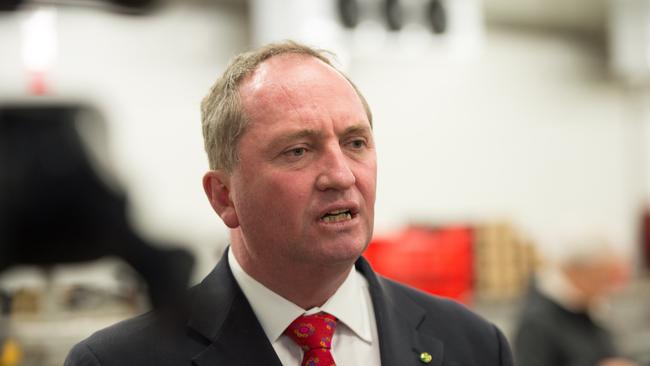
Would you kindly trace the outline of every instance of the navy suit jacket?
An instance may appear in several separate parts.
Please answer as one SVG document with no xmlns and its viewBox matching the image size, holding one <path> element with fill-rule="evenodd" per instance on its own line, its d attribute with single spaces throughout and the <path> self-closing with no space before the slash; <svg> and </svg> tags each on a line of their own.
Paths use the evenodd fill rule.
<svg viewBox="0 0 650 366">
<path fill-rule="evenodd" d="M 64 366 L 127 366 L 144 365 L 169 366 L 191 365 L 200 366 L 249 365 L 282 366 L 245 296 L 234 279 L 225 254 L 212 272 L 199 284 L 190 290 L 191 306 L 181 326 L 168 325 L 156 312 L 150 312 L 99 331 L 75 346 L 69 353 Z M 426 294 L 377 275 L 363 257 L 356 262 L 356 267 L 367 279 L 376 318 L 382 366 L 408 366 L 425 365 L 420 359 L 421 353 L 427 352 L 433 357 L 428 366 L 513 366 L 510 349 L 502 334 L 496 327 L 455 302 Z"/>
</svg>

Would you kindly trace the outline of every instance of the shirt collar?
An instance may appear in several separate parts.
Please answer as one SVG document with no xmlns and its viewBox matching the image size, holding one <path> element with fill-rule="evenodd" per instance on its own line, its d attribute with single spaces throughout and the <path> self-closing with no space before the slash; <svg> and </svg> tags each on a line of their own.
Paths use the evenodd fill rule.
<svg viewBox="0 0 650 366">
<path fill-rule="evenodd" d="M 368 292 L 368 284 L 366 279 L 358 272 L 353 267 L 350 272 L 347 278 L 335 293 L 318 311 L 324 311 L 333 315 L 342 323 L 348 327 L 359 337 L 367 343 L 372 343 L 370 316 L 369 310 L 371 305 L 367 303 L 367 299 L 363 292 Z"/>
<path fill-rule="evenodd" d="M 270 342 L 273 343 L 277 341 L 291 322 L 304 313 L 311 314 L 324 311 L 336 317 L 339 321 L 339 325 L 343 324 L 348 327 L 359 337 L 367 343 L 372 343 L 372 339 L 369 306 L 364 292 L 368 292 L 368 284 L 366 279 L 355 270 L 351 270 L 346 279 L 335 293 L 323 306 L 305 310 L 269 289 L 246 273 L 238 262 L 231 250 L 228 250 L 228 261 L 235 280 L 248 300 L 255 314 Z"/>
</svg>

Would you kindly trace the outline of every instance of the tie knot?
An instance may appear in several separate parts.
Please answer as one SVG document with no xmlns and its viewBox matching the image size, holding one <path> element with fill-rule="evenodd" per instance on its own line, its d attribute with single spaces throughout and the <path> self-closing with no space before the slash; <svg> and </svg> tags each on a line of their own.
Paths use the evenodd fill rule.
<svg viewBox="0 0 650 366">
<path fill-rule="evenodd" d="M 333 315 L 322 312 L 317 314 L 307 315 L 303 315 L 295 319 L 288 327 L 284 333 L 289 337 L 305 351 L 317 349 L 330 349 L 333 335 L 336 325 L 337 320 Z"/>
</svg>

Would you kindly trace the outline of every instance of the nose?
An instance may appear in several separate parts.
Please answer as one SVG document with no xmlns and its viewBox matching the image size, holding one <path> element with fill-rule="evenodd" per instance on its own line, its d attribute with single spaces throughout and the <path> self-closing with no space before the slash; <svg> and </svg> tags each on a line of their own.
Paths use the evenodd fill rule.
<svg viewBox="0 0 650 366">
<path fill-rule="evenodd" d="M 350 160 L 343 152 L 338 144 L 336 146 L 326 150 L 322 158 L 321 171 L 316 180 L 316 188 L 322 191 L 331 190 L 344 190 L 349 188 L 355 184 L 356 178 L 350 166 Z"/>
</svg>

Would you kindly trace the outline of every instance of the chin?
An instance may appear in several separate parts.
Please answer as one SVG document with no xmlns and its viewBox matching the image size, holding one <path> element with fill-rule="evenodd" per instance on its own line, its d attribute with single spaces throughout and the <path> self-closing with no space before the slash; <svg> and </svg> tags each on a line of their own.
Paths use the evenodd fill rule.
<svg viewBox="0 0 650 366">
<path fill-rule="evenodd" d="M 349 242 L 323 244 L 325 245 L 322 249 L 321 254 L 321 258 L 332 264 L 345 263 L 353 264 L 361 255 L 365 249 L 367 245 L 364 241 L 356 241 L 351 243 Z"/>
</svg>

